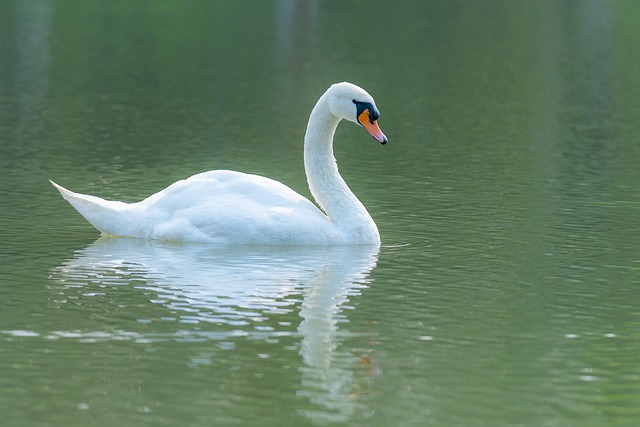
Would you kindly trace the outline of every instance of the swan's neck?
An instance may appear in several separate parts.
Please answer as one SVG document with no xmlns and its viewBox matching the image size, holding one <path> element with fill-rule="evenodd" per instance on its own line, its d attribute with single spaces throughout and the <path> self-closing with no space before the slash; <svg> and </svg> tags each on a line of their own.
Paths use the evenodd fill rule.
<svg viewBox="0 0 640 427">
<path fill-rule="evenodd" d="M 319 99 L 310 116 L 305 137 L 304 150 L 304 164 L 310 191 L 316 201 L 332 222 L 345 234 L 345 238 L 349 243 L 372 244 L 379 244 L 379 232 L 372 218 L 366 209 L 353 193 L 340 175 L 333 152 L 333 138 L 340 119 L 335 116 L 330 112 L 326 95 Z"/>
</svg>

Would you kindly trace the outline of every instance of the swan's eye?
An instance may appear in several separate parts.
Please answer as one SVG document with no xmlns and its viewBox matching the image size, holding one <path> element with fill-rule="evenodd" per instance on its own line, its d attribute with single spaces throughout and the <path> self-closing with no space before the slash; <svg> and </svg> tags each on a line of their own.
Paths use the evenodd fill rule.
<svg viewBox="0 0 640 427">
<path fill-rule="evenodd" d="M 379 117 L 379 113 L 375 107 L 371 103 L 367 102 L 361 102 L 354 99 L 351 101 L 356 105 L 357 109 L 356 114 L 357 119 L 361 119 L 360 118 L 363 112 L 368 111 L 368 120 L 372 125 Z"/>
</svg>

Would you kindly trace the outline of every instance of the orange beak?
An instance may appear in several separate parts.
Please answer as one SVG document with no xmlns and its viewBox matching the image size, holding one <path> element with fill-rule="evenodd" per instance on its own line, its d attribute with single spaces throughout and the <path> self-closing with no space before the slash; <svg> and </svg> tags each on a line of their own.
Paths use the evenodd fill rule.
<svg viewBox="0 0 640 427">
<path fill-rule="evenodd" d="M 365 109 L 358 117 L 359 122 L 367 131 L 371 136 L 383 145 L 387 143 L 388 141 L 386 137 L 380 129 L 378 125 L 376 120 L 372 120 L 370 117 L 369 110 Z"/>
</svg>

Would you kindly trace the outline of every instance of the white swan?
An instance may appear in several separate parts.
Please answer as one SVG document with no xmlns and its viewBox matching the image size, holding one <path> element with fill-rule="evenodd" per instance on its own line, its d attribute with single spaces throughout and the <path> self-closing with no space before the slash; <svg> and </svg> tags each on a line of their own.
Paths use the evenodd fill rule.
<svg viewBox="0 0 640 427">
<path fill-rule="evenodd" d="M 378 228 L 367 210 L 351 191 L 340 175 L 333 153 L 333 136 L 340 120 L 345 119 L 363 126 L 377 141 L 385 145 L 388 140 L 377 125 L 379 112 L 372 97 L 360 87 L 346 82 L 333 84 L 320 98 L 311 112 L 304 141 L 304 164 L 310 191 L 324 213 L 311 202 L 282 183 L 260 176 L 231 171 L 221 170 L 199 173 L 185 180 L 181 180 L 137 203 L 109 201 L 93 196 L 74 193 L 51 181 L 65 199 L 97 229 L 107 235 L 181 241 L 209 242 L 223 244 L 288 245 L 343 245 L 380 244 Z"/>
</svg>

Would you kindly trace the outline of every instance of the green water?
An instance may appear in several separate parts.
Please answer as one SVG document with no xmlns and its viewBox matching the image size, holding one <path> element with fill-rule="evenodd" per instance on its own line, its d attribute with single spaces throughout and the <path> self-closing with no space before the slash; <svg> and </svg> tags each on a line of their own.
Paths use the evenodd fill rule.
<svg viewBox="0 0 640 427">
<path fill-rule="evenodd" d="M 640 425 L 640 110 L 640 3 L 620 1 L 402 1 L 88 2 L 0 0 L 0 414 L 3 426 L 629 426 Z M 383 148 L 356 126 L 343 124 L 336 134 L 336 154 L 344 177 L 375 218 L 384 241 L 381 248 L 229 248 L 101 238 L 47 183 L 50 178 L 73 190 L 128 201 L 138 200 L 181 178 L 210 169 L 232 169 L 272 176 L 308 196 L 302 164 L 302 138 L 310 109 L 330 83 L 345 80 L 360 84 L 376 98 L 388 144 Z"/>
</svg>

